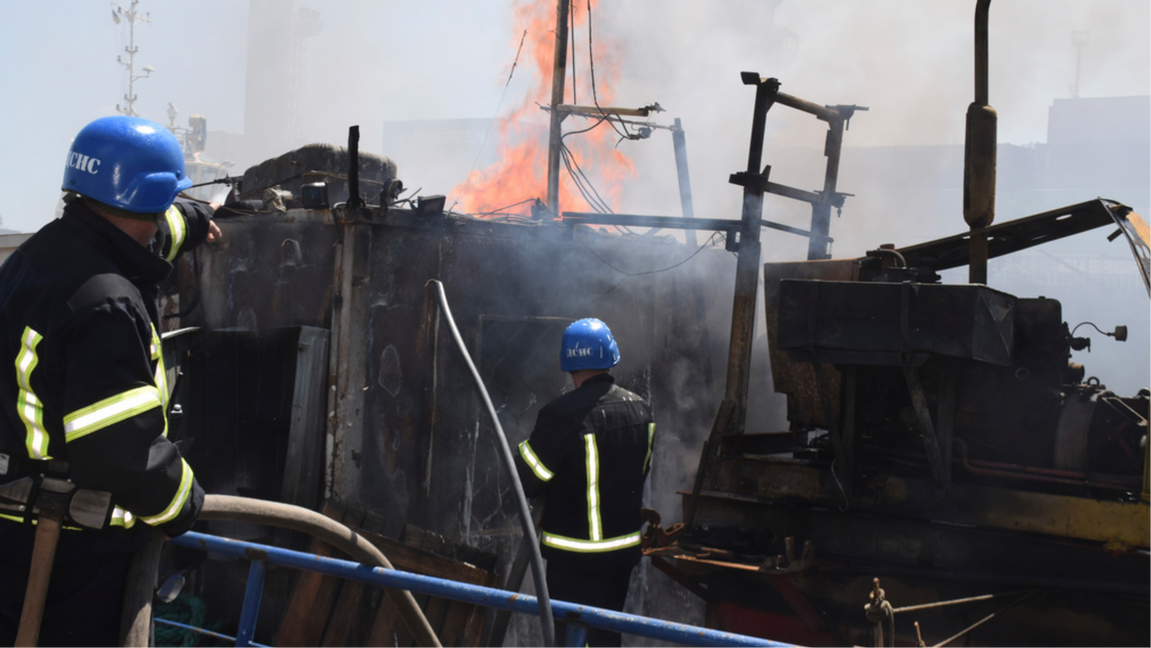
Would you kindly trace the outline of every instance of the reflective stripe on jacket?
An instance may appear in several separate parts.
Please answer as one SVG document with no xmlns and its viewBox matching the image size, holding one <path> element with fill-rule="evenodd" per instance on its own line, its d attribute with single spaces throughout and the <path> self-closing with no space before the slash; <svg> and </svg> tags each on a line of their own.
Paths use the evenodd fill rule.
<svg viewBox="0 0 1151 648">
<path fill-rule="evenodd" d="M 611 374 L 600 374 L 584 382 L 581 387 L 550 402 L 541 410 L 531 437 L 520 444 L 516 465 L 528 496 L 545 495 L 541 540 L 545 555 L 550 559 L 577 554 L 604 554 L 624 552 L 638 560 L 642 523 L 641 514 L 644 482 L 648 473 L 655 436 L 655 426 L 650 407 L 642 398 L 615 385 Z"/>
<path fill-rule="evenodd" d="M 0 368 L 0 454 L 7 456 L 0 483 L 41 471 L 41 462 L 54 458 L 68 461 L 70 477 L 80 488 L 111 492 L 117 505 L 110 524 L 129 527 L 138 519 L 172 534 L 184 531 L 194 520 L 203 497 L 190 467 L 166 438 L 168 395 L 160 341 L 155 288 L 173 269 L 167 260 L 206 239 L 210 213 L 192 202 L 171 209 L 159 224 L 160 232 L 149 251 L 77 200 L 67 206 L 63 217 L 47 225 L 25 242 L 0 268 L 0 355 L 6 361 Z"/>
</svg>

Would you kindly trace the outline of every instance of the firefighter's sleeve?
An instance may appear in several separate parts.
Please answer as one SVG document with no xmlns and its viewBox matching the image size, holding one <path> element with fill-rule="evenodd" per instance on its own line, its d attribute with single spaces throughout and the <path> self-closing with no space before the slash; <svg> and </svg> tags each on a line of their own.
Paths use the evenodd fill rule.
<svg viewBox="0 0 1151 648">
<path fill-rule="evenodd" d="M 162 384 L 153 373 L 154 360 L 159 352 L 159 340 L 146 317 L 126 298 L 111 297 L 78 313 L 64 346 L 66 360 L 63 399 L 65 441 L 71 476 L 79 487 L 111 492 L 115 503 L 149 525 L 161 528 L 168 535 L 177 535 L 191 527 L 202 505 L 203 495 L 190 467 L 166 436 L 166 395 L 156 386 Z"/>
<path fill-rule="evenodd" d="M 166 261 L 173 262 L 182 253 L 195 248 L 206 240 L 212 215 L 211 206 L 195 201 L 179 199 L 172 205 L 158 222 L 159 229 L 153 247 Z"/>
<path fill-rule="evenodd" d="M 546 484 L 553 479 L 562 459 L 562 453 L 559 444 L 559 421 L 546 406 L 538 415 L 535 427 L 529 438 L 519 444 L 516 459 L 517 470 L 527 496 L 534 497 L 541 495 L 544 491 Z"/>
</svg>

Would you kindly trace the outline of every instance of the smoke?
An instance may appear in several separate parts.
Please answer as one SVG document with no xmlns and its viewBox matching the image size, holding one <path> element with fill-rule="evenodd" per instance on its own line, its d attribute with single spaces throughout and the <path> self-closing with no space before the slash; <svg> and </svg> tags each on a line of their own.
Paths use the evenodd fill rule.
<svg viewBox="0 0 1151 648">
<path fill-rule="evenodd" d="M 152 22 L 137 27 L 138 61 L 157 70 L 135 85 L 141 115 L 167 124 L 166 103 L 180 107 L 180 124 L 192 113 L 206 116 L 210 128 L 209 155 L 234 161 L 237 171 L 305 142 L 346 143 L 348 125 L 361 125 L 363 150 L 396 156 L 407 186 L 445 195 L 465 178 L 478 154 L 493 155 L 494 138 L 466 143 L 435 159 L 417 160 L 413 153 L 379 149 L 388 122 L 508 116 L 512 107 L 548 102 L 548 78 L 525 57 L 507 82 L 524 26 L 515 13 L 554 14 L 555 2 L 491 4 L 438 0 L 413 5 L 317 0 L 273 3 L 282 13 L 319 12 L 319 31 L 274 30 L 271 42 L 253 53 L 249 34 L 277 23 L 252 17 L 246 4 L 217 1 L 194 3 L 141 3 Z M 728 174 L 744 167 L 752 92 L 739 84 L 738 73 L 745 69 L 781 79 L 783 91 L 820 103 L 854 103 L 872 108 L 853 121 L 846 147 L 961 144 L 964 110 L 972 95 L 972 22 L 975 0 L 949 0 L 911 5 L 895 0 L 731 0 L 720 5 L 679 0 L 636 0 L 592 6 L 593 35 L 606 50 L 597 56 L 597 86 L 618 75 L 608 102 L 635 107 L 658 102 L 668 111 L 655 116 L 664 124 L 680 116 L 686 131 L 693 186 L 701 216 L 738 215 L 738 192 L 725 182 Z M 40 20 L 32 6 L 9 7 L 0 40 L 8 59 L 27 62 L 6 70 L 5 82 L 14 90 L 37 87 L 37 99 L 6 104 L 9 122 L 26 126 L 0 134 L 5 150 L 22 152 L 3 161 L 0 176 L 12 180 L 14 207 L 5 210 L 7 226 L 29 232 L 50 218 L 56 203 L 59 166 L 70 136 L 93 117 L 112 113 L 121 98 L 123 25 L 113 25 L 105 8 L 67 1 L 49 21 Z M 1071 96 L 1078 52 L 1080 97 L 1148 95 L 1148 5 L 1128 0 L 1014 0 L 991 4 L 991 103 L 1000 113 L 1000 140 L 1020 145 L 1046 141 L 1046 112 L 1054 98 Z M 658 130 L 649 140 L 619 143 L 618 151 L 635 163 L 635 174 L 612 209 L 625 212 L 679 214 L 669 136 Z M 776 110 L 769 121 L 768 147 L 820 147 L 820 128 L 803 117 Z M 585 2 L 577 2 L 572 71 L 581 84 L 590 82 Z M 264 123 L 287 123 L 279 139 L 252 151 L 224 144 Z M 246 107 L 262 98 L 248 89 L 269 71 L 269 62 L 288 68 L 287 80 L 267 90 L 255 114 Z M 528 32 L 526 45 L 548 42 L 555 25 L 543 25 Z M 768 155 L 775 176 L 787 179 L 788 165 Z M 1078 51 L 1072 41 L 1075 32 L 1086 32 L 1086 44 Z M 590 95 L 584 86 L 578 91 L 582 104 Z M 534 123 L 547 123 L 541 110 Z"/>
<path fill-rule="evenodd" d="M 237 2 L 144 2 L 152 23 L 138 28 L 139 61 L 157 70 L 135 86 L 142 116 L 167 124 L 167 101 L 209 120 L 208 156 L 235 162 L 234 172 L 307 142 L 346 143 L 348 126 L 361 126 L 361 150 L 394 157 L 406 187 L 451 195 L 461 183 L 485 180 L 505 188 L 506 203 L 459 203 L 459 209 L 482 210 L 540 196 L 542 148 L 525 151 L 538 176 L 522 186 L 497 173 L 517 143 L 542 142 L 550 85 L 554 1 L 485 3 L 439 0 L 416 3 L 314 0 Z M 856 104 L 870 109 L 855 116 L 846 135 L 838 190 L 853 194 L 831 224 L 835 256 L 853 256 L 884 243 L 907 245 L 962 231 L 963 116 L 973 97 L 973 0 L 908 3 L 904 0 L 630 0 L 590 4 L 597 97 L 602 105 L 637 108 L 658 102 L 666 111 L 650 118 L 663 127 L 682 120 L 697 217 L 739 219 L 742 191 L 728 182 L 729 174 L 746 169 L 754 90 L 739 83 L 742 70 L 780 79 L 782 91 L 819 104 Z M 1071 183 L 1029 182 L 1029 174 L 1046 174 L 1056 158 L 1048 136 L 1048 113 L 1056 99 L 1145 96 L 1151 93 L 1150 5 L 1132 0 L 996 0 L 990 14 L 990 103 L 999 113 L 1000 181 L 997 223 L 1105 194 L 1150 217 L 1147 131 L 1116 134 L 1133 148 L 1110 144 L 1078 155 Z M 122 101 L 122 26 L 111 26 L 106 6 L 76 1 L 56 3 L 51 21 L 35 3 L 9 5 L 0 27 L 0 50 L 12 64 L 3 73 L 13 98 L 1 108 L 10 128 L 0 129 L 5 226 L 31 232 L 50 219 L 59 195 L 60 165 L 72 134 Z M 1121 240 L 1107 243 L 1101 230 L 1014 259 L 990 262 L 991 285 L 1017 295 L 1058 297 L 1071 326 L 1089 320 L 1108 332 L 1118 324 L 1130 325 L 1130 340 L 1121 344 L 1094 333 L 1092 350 L 1072 358 L 1124 396 L 1151 383 L 1147 299 Z M 623 140 L 605 126 L 567 140 L 614 211 L 625 213 L 681 215 L 671 134 L 657 128 L 647 140 Z M 663 421 L 651 492 L 667 523 L 678 520 L 676 490 L 690 486 L 700 438 L 710 427 L 726 357 L 722 355 L 645 370 L 666 371 L 681 410 L 699 412 L 695 420 Z M 678 317 L 671 331 L 703 350 L 724 349 L 728 332 L 734 263 L 718 251 L 690 261 L 676 271 L 716 290 L 701 304 L 665 300 L 660 314 Z M 773 181 L 811 191 L 823 186 L 824 123 L 778 105 L 769 113 L 764 158 Z M 565 304 L 562 284 L 585 276 L 546 274 L 523 289 L 541 315 L 582 315 L 595 304 Z M 591 104 L 587 1 L 576 0 L 569 73 L 576 79 L 575 101 Z M 769 196 L 763 214 L 767 220 L 806 229 L 811 214 L 805 204 Z M 764 230 L 766 260 L 803 259 L 808 242 L 799 236 Z M 661 258 L 646 257 L 622 267 L 634 273 L 669 267 L 694 252 L 680 245 Z M 608 321 L 626 341 L 649 345 L 642 326 Z M 292 27 L 301 9 L 318 12 L 319 25 L 305 37 Z M 608 289 L 645 291 L 645 280 L 618 275 L 600 288 Z M 561 209 L 584 209 L 569 188 Z M 649 573 L 648 588 L 676 589 Z M 591 125 L 569 117 L 565 132 Z M 568 268 L 599 263 L 586 254 Z M 1109 169 L 1090 181 L 1081 169 Z"/>
</svg>

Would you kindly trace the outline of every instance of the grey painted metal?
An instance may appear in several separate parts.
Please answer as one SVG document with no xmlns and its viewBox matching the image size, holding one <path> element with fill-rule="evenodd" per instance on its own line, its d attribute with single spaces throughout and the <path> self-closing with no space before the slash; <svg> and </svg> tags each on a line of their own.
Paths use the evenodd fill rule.
<svg viewBox="0 0 1151 648">
<path fill-rule="evenodd" d="M 288 443 L 280 501 L 315 510 L 319 509 L 321 493 L 315 486 L 320 480 L 320 474 L 323 470 L 322 453 L 315 451 L 324 445 L 315 437 L 322 433 L 326 417 L 325 406 L 327 402 L 329 331 L 320 328 L 304 326 L 299 330 L 298 351 L 293 389 L 291 417 L 289 424 Z"/>
<path fill-rule="evenodd" d="M 336 263 L 336 284 L 338 292 L 333 302 L 332 333 L 330 339 L 333 343 L 329 364 L 329 383 L 332 387 L 329 402 L 328 437 L 326 441 L 327 498 L 343 501 L 354 501 L 360 491 L 362 476 L 357 463 L 346 458 L 363 454 L 365 398 L 364 387 L 368 379 L 365 364 L 361 361 L 363 352 L 368 346 L 368 332 L 363 323 L 368 321 L 371 299 L 371 257 L 373 245 L 373 224 L 362 220 L 364 209 L 333 210 L 340 223 L 341 236 Z"/>
<path fill-rule="evenodd" d="M 672 130 L 673 144 L 677 173 L 678 184 L 681 202 L 682 216 L 688 219 L 694 219 L 694 210 L 686 149 L 686 141 L 680 118 L 676 118 Z M 691 247 L 695 247 L 697 242 L 694 230 L 687 230 L 686 235 L 686 243 Z"/>
</svg>

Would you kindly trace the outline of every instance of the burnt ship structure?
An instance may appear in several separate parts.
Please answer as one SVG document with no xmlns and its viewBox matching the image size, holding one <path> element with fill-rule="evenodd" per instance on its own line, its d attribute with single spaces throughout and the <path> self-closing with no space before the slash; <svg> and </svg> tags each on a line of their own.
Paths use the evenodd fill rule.
<svg viewBox="0 0 1151 648">
<path fill-rule="evenodd" d="M 282 501 L 344 517 L 347 525 L 402 544 L 416 533 L 435 535 L 441 556 L 421 556 L 426 567 L 446 558 L 484 568 L 484 584 L 519 589 L 522 576 L 508 582 L 522 542 L 510 483 L 483 403 L 448 329 L 430 279 L 439 281 L 512 446 L 529 436 L 537 411 L 571 383 L 558 367 L 558 341 L 569 322 L 593 313 L 611 324 L 625 356 L 615 373 L 619 383 L 649 399 L 661 412 L 661 438 L 650 483 L 652 507 L 672 511 L 678 490 L 691 484 L 677 457 L 698 454 L 699 431 L 707 428 L 726 341 L 699 313 L 723 311 L 731 301 L 730 278 L 733 259 L 722 247 L 692 250 L 666 236 L 619 235 L 617 228 L 530 218 L 481 219 L 444 212 L 443 196 L 396 200 L 402 185 L 392 160 L 358 151 L 351 147 L 309 145 L 246 171 L 229 203 L 216 213 L 224 239 L 181 261 L 162 300 L 172 333 L 165 344 L 180 372 L 175 397 L 183 414 L 175 432 L 206 491 Z M 279 643 L 330 641 L 371 646 L 372 614 L 334 635 L 325 611 L 311 634 L 284 635 L 298 585 L 289 574 L 271 574 L 262 610 L 260 636 L 276 636 Z M 189 589 L 222 611 L 239 609 L 243 589 L 234 587 L 242 565 L 210 560 L 196 569 Z M 204 532 L 304 549 L 306 540 L 264 527 L 216 520 L 204 524 Z M 467 640 L 501 642 L 479 611 Z M 696 251 L 691 267 L 673 267 Z"/>
<path fill-rule="evenodd" d="M 645 551 L 678 597 L 696 597 L 711 627 L 801 644 L 1145 645 L 1149 644 L 1148 393 L 1115 395 L 1068 358 L 1087 343 L 1067 327 L 1057 298 L 1016 296 L 987 285 L 986 260 L 1102 227 L 1129 241 L 1146 284 L 1149 259 L 1147 223 L 1119 202 L 1099 198 L 1008 222 L 994 223 L 995 117 L 986 100 L 986 0 L 976 10 L 984 86 L 970 112 L 964 215 L 970 230 L 905 248 L 876 244 L 860 258 L 830 259 L 831 213 L 845 204 L 836 184 L 844 129 L 860 106 L 816 104 L 781 92 L 779 81 L 744 72 L 743 83 L 755 92 L 748 166 L 730 178 L 745 194 L 740 219 L 690 219 L 617 214 L 555 213 L 542 203 L 529 217 L 479 218 L 450 212 L 442 196 L 405 197 L 396 162 L 360 152 L 354 128 L 347 147 L 311 145 L 248 169 L 217 216 L 224 239 L 183 260 L 164 295 L 178 417 L 172 429 L 207 491 L 288 502 L 327 513 L 407 555 L 412 566 L 517 591 L 523 580 L 522 541 L 492 427 L 428 281 L 439 280 L 512 445 L 528 436 L 539 408 L 565 388 L 555 353 L 562 329 L 588 314 L 609 321 L 624 353 L 616 380 L 652 402 L 661 430 L 652 472 Z M 272 573 L 261 615 L 261 633 L 285 645 L 374 645 L 395 640 L 376 592 Z M 773 105 L 798 110 L 828 124 L 824 188 L 809 192 L 774 183 L 762 159 L 766 118 Z M 192 574 L 192 590 L 220 609 L 239 609 L 243 565 L 176 555 L 170 569 Z M 503 645 L 508 619 L 422 600 L 448 644 Z M 764 264 L 759 235 L 767 228 L 808 238 L 808 261 Z M 208 533 L 296 548 L 308 547 L 304 539 L 255 525 L 216 521 L 203 525 Z M 762 218 L 767 192 L 810 204 L 811 228 L 803 231 Z M 786 396 L 786 430 L 750 430 L 747 412 L 770 391 Z M 725 247 L 683 246 L 671 229 L 723 233 Z M 968 284 L 941 284 L 938 273 L 966 265 L 972 270 Z M 771 386 L 756 385 L 752 370 L 760 354 L 770 361 Z M 658 590 L 641 607 L 659 617 Z M 756 342 L 757 320 L 768 334 Z"/>
<path fill-rule="evenodd" d="M 987 260 L 1102 227 L 1129 244 L 1145 288 L 1151 293 L 1147 223 L 1123 204 L 1100 198 L 1004 223 L 995 223 L 996 115 L 987 98 L 987 29 L 990 0 L 976 6 L 976 98 L 968 109 L 963 203 L 967 232 L 903 248 L 880 244 L 859 258 L 831 259 L 816 245 L 818 214 L 814 211 L 809 261 L 762 265 L 765 321 L 774 391 L 786 395 L 788 428 L 774 433 L 745 430 L 746 401 L 763 396 L 747 390 L 747 324 L 756 298 L 736 294 L 725 397 L 719 408 L 690 492 L 684 492 L 684 523 L 649 533 L 649 553 L 657 565 L 706 601 L 709 626 L 809 645 L 1143 645 L 1149 643 L 1148 390 L 1118 396 L 1069 357 L 1091 344 L 1068 327 L 1057 298 L 1015 296 L 987 285 Z M 746 193 L 783 192 L 757 173 L 763 103 L 806 107 L 778 93 L 776 81 L 744 75 L 758 90 L 748 172 L 740 177 Z M 940 272 L 966 265 L 970 271 L 967 284 L 940 284 Z M 1121 325 L 1105 335 L 1124 341 L 1128 329 Z M 838 149 L 828 146 L 829 180 Z M 828 141 L 837 139 L 833 119 Z"/>
</svg>

